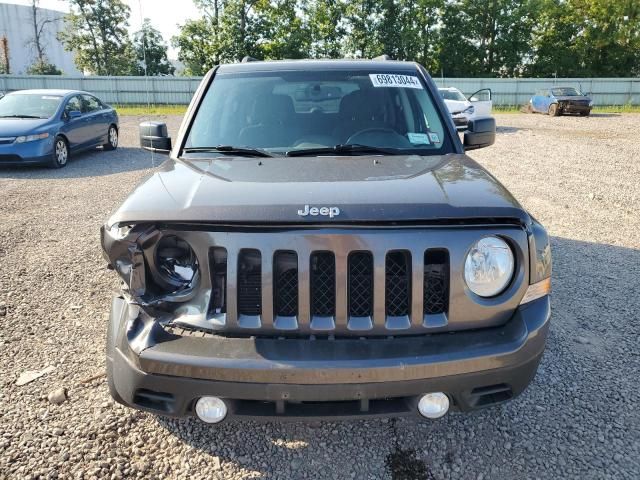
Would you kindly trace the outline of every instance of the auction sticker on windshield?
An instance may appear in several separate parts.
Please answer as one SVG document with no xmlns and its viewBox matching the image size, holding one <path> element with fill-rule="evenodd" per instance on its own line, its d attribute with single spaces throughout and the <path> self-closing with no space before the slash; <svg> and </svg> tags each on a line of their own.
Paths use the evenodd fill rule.
<svg viewBox="0 0 640 480">
<path fill-rule="evenodd" d="M 385 87 L 406 88 L 423 89 L 423 87 L 418 78 L 418 77 L 409 75 L 389 74 L 369 74 L 370 78 L 374 87 Z"/>
</svg>

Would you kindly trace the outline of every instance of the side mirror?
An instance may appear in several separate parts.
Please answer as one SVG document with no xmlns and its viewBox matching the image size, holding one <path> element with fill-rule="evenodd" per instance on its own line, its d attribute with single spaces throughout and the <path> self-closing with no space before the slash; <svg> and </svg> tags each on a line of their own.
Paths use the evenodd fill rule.
<svg viewBox="0 0 640 480">
<path fill-rule="evenodd" d="M 468 122 L 468 128 L 464 135 L 464 147 L 466 151 L 487 147 L 495 143 L 496 127 L 495 119 L 491 117 L 486 117 L 482 118 L 473 119 Z"/>
<path fill-rule="evenodd" d="M 81 117 L 82 115 L 82 113 L 80 111 L 76 110 L 72 110 L 67 113 L 67 118 L 70 120 L 76 119 Z"/>
<path fill-rule="evenodd" d="M 171 139 L 168 134 L 167 125 L 161 122 L 148 121 L 140 124 L 139 129 L 140 145 L 143 149 L 164 154 L 169 154 L 172 148 L 172 144 Z"/>
</svg>

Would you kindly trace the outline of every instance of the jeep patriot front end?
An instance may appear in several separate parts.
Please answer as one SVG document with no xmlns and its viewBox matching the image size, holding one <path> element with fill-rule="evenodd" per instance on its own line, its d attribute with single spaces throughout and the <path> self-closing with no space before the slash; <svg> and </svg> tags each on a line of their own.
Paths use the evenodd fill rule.
<svg viewBox="0 0 640 480">
<path fill-rule="evenodd" d="M 471 120 L 462 143 L 432 80 L 419 64 L 382 61 L 248 62 L 217 67 L 204 78 L 188 110 L 174 145 L 162 123 L 147 122 L 141 125 L 141 144 L 146 148 L 169 153 L 169 159 L 135 189 L 102 229 L 102 245 L 109 264 L 123 279 L 122 293 L 113 299 L 107 335 L 107 367 L 110 392 L 118 402 L 140 409 L 171 416 L 195 415 L 210 423 L 233 417 L 298 419 L 414 415 L 436 418 L 450 409 L 467 411 L 512 399 L 523 391 L 534 376 L 545 346 L 550 314 L 551 249 L 546 232 L 489 173 L 464 153 L 494 143 L 496 122 L 488 117 Z"/>
</svg>

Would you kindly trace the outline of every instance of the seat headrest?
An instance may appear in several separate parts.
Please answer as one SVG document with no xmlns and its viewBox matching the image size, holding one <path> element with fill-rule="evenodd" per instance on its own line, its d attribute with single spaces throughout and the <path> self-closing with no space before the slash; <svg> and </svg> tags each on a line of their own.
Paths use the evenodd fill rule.
<svg viewBox="0 0 640 480">
<path fill-rule="evenodd" d="M 282 122 L 289 121 L 293 121 L 293 117 L 295 112 L 293 101 L 289 95 L 282 95 L 266 94 L 258 97 L 254 104 L 252 115 L 252 120 L 256 123 L 263 123 L 271 121 Z"/>
</svg>

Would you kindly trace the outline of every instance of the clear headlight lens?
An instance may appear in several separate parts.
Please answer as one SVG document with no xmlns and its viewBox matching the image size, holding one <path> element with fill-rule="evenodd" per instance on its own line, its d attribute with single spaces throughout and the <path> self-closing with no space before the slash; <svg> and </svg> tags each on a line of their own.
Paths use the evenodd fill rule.
<svg viewBox="0 0 640 480">
<path fill-rule="evenodd" d="M 175 288 L 183 288 L 189 286 L 198 272 L 198 262 L 194 252 L 187 242 L 174 235 L 169 235 L 162 238 L 159 242 L 156 248 L 156 264 L 158 273 L 163 281 Z"/>
<path fill-rule="evenodd" d="M 512 250 L 504 240 L 494 236 L 489 236 L 481 239 L 473 245 L 465 260 L 464 275 L 466 284 L 473 293 L 482 297 L 491 297 L 502 293 L 512 279 L 514 271 L 514 258 Z"/>
<path fill-rule="evenodd" d="M 16 144 L 17 143 L 22 143 L 34 141 L 48 138 L 49 137 L 49 133 L 42 133 L 40 134 L 31 135 L 25 136 L 20 136 L 15 139 Z"/>
</svg>

